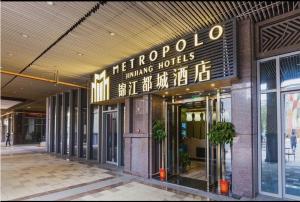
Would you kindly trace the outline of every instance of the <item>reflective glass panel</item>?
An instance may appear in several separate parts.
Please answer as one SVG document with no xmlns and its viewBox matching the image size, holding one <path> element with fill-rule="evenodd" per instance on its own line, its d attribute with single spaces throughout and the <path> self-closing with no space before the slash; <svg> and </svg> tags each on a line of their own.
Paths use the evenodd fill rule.
<svg viewBox="0 0 300 202">
<path fill-rule="evenodd" d="M 277 135 L 278 137 L 277 130 L 277 106 L 276 93 L 268 93 L 266 94 L 261 94 L 261 98 L 260 102 L 261 108 L 260 114 L 261 120 L 260 130 L 261 146 L 261 187 L 262 191 L 272 193 L 278 193 L 278 146 Z"/>
<path fill-rule="evenodd" d="M 274 59 L 275 60 L 270 60 L 265 62 L 261 62 L 260 65 L 260 89 L 263 90 L 268 90 L 275 89 L 276 87 L 276 60 Z"/>
<path fill-rule="evenodd" d="M 299 145 L 300 135 L 300 91 L 295 93 L 288 93 L 284 95 L 284 113 L 283 117 L 284 123 L 284 128 L 283 132 L 284 138 L 284 151 L 285 173 L 285 193 L 292 195 L 300 196 L 300 149 Z"/>
<path fill-rule="evenodd" d="M 281 87 L 287 88 L 296 87 L 300 87 L 300 54 L 295 54 L 297 55 L 293 55 L 286 57 L 280 58 L 280 71 Z"/>
</svg>

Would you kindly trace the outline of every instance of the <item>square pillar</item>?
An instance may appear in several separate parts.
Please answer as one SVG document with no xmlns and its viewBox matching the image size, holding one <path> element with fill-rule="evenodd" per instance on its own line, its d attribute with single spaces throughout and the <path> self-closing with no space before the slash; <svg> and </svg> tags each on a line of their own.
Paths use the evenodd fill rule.
<svg viewBox="0 0 300 202">
<path fill-rule="evenodd" d="M 237 195 L 251 198 L 255 196 L 257 179 L 257 167 L 255 161 L 257 161 L 257 156 L 255 156 L 258 145 L 254 145 L 255 141 L 254 141 L 257 137 L 257 133 L 254 129 L 256 119 L 253 114 L 253 104 L 256 103 L 256 97 L 253 97 L 253 87 L 255 84 L 256 77 L 252 75 L 252 68 L 255 68 L 254 64 L 253 49 L 253 32 L 252 25 L 250 20 L 240 21 L 238 28 L 238 40 L 239 76 L 239 81 L 233 83 L 231 92 L 232 100 L 232 123 L 234 124 L 236 132 L 236 136 L 234 139 L 232 151 L 232 192 Z"/>
<path fill-rule="evenodd" d="M 126 110 L 125 115 L 126 119 L 125 125 L 124 144 L 124 171 L 133 175 L 149 178 L 150 174 L 149 150 L 150 138 L 149 126 L 150 118 L 150 95 L 145 95 L 141 97 L 131 98 L 127 98 L 125 101 Z"/>
</svg>

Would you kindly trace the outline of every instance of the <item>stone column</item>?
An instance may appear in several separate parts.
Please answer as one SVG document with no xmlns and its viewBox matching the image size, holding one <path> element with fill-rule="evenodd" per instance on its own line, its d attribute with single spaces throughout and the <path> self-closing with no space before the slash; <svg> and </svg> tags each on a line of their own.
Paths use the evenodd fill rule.
<svg viewBox="0 0 300 202">
<path fill-rule="evenodd" d="M 150 163 L 149 160 L 149 151 L 150 137 L 149 128 L 150 98 L 149 94 L 144 96 L 130 99 L 130 98 L 125 100 L 126 111 L 125 114 L 125 130 L 124 139 L 125 137 L 124 146 L 124 171 L 133 175 L 149 178 Z"/>
<path fill-rule="evenodd" d="M 238 52 L 237 50 L 238 60 L 239 80 L 233 83 L 232 88 L 232 121 L 236 130 L 236 136 L 234 139 L 232 154 L 232 192 L 237 195 L 247 197 L 255 197 L 257 179 L 254 178 L 257 176 L 257 155 L 257 145 L 254 145 L 257 134 L 256 130 L 254 130 L 256 117 L 255 119 L 253 111 L 256 102 L 255 90 L 256 76 L 253 74 L 252 69 L 255 68 L 253 56 L 253 46 L 254 36 L 251 22 L 248 20 L 239 22 L 238 27 Z"/>
</svg>

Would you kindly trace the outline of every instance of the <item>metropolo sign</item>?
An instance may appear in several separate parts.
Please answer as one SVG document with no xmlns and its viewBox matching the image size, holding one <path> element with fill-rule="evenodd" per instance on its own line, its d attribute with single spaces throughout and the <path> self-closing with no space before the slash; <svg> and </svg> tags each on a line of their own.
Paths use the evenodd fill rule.
<svg viewBox="0 0 300 202">
<path fill-rule="evenodd" d="M 150 49 L 142 53 L 110 66 L 98 74 L 95 74 L 91 87 L 91 102 L 94 103 L 111 99 L 134 96 L 152 92 L 186 86 L 209 81 L 232 78 L 237 76 L 236 57 L 236 23 L 233 19 L 208 28 L 199 30 L 163 44 Z"/>
</svg>

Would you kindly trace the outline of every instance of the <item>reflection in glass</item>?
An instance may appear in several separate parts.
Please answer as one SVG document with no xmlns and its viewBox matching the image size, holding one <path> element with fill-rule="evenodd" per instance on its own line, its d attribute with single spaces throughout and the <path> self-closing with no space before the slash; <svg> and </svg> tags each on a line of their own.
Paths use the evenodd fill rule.
<svg viewBox="0 0 300 202">
<path fill-rule="evenodd" d="M 117 112 L 113 112 L 109 113 L 106 113 L 105 119 L 106 117 L 106 133 L 107 151 L 107 161 L 115 163 L 117 162 Z"/>
<path fill-rule="evenodd" d="M 220 117 L 221 121 L 227 122 L 231 122 L 231 98 L 222 98 L 220 101 Z M 225 160 L 225 164 L 222 161 L 222 165 L 225 165 L 225 176 L 226 179 L 231 180 L 232 176 L 232 168 L 231 161 L 232 163 L 231 156 L 231 145 L 226 143 L 224 148 L 225 150 L 225 159 L 223 157 L 222 160 L 223 161 Z"/>
<path fill-rule="evenodd" d="M 285 190 L 286 194 L 300 196 L 300 149 L 299 145 L 300 137 L 300 92 L 296 93 L 289 93 L 284 95 L 284 133 L 285 141 L 284 145 L 285 165 Z"/>
<path fill-rule="evenodd" d="M 45 124 L 45 120 L 44 118 L 32 117 L 24 116 L 23 122 L 23 126 L 22 132 L 23 130 L 24 143 L 28 144 L 29 143 L 38 143 L 44 141 L 45 141 L 45 128 L 44 130 Z"/>
<path fill-rule="evenodd" d="M 83 151 L 81 155 L 81 157 L 86 158 L 87 148 L 87 109 L 85 108 L 82 109 L 82 114 L 81 118 L 83 127 L 82 130 L 82 146 L 83 150 L 81 151 Z"/>
<path fill-rule="evenodd" d="M 74 126 L 74 134 L 73 132 L 74 136 L 73 138 L 74 140 L 74 149 L 73 149 L 75 157 L 77 155 L 78 149 L 77 132 L 78 134 L 78 115 L 77 117 L 78 112 L 78 108 L 76 106 L 74 109 L 74 120 L 73 118 L 74 122 L 73 124 Z"/>
<path fill-rule="evenodd" d="M 267 192 L 274 193 L 278 193 L 278 154 L 277 131 L 277 110 L 276 93 L 269 93 L 265 94 L 261 94 L 261 98 L 260 102 L 261 106 L 261 110 L 260 114 L 261 120 L 261 132 L 260 136 L 261 140 L 261 186 L 262 191 Z"/>
<path fill-rule="evenodd" d="M 73 111 L 74 109 L 73 114 L 73 153 L 74 151 L 73 155 L 77 156 L 78 146 L 77 136 L 78 130 L 78 106 L 77 108 L 78 103 L 77 101 L 78 93 L 76 89 L 74 92 L 73 90 L 73 100 L 74 106 Z"/>
<path fill-rule="evenodd" d="M 292 87 L 296 87 L 296 86 L 300 87 L 300 54 L 295 54 L 297 55 L 287 56 L 289 57 L 280 58 L 280 71 L 281 83 L 281 87 L 287 87 L 285 88 Z"/>
<path fill-rule="evenodd" d="M 67 140 L 66 145 L 67 143 L 67 148 L 66 150 L 68 155 L 70 152 L 70 147 L 69 149 L 70 143 L 70 119 L 71 121 L 70 116 L 70 108 L 68 105 L 67 109 L 66 118 L 67 122 L 66 120 L 67 126 L 66 125 L 67 129 L 66 127 L 67 135 Z"/>
<path fill-rule="evenodd" d="M 98 135 L 99 127 L 99 119 L 98 106 L 96 106 L 93 108 L 92 119 L 92 140 L 91 147 L 92 145 L 91 159 L 96 160 L 97 160 L 98 152 L 98 145 L 99 133 Z"/>
<path fill-rule="evenodd" d="M 274 59 L 275 60 L 270 60 L 265 62 L 261 62 L 260 65 L 260 89 L 263 90 L 268 90 L 275 89 L 276 87 L 276 60 Z"/>
</svg>

